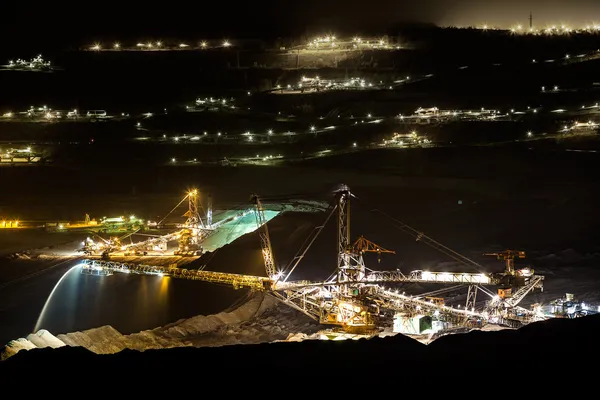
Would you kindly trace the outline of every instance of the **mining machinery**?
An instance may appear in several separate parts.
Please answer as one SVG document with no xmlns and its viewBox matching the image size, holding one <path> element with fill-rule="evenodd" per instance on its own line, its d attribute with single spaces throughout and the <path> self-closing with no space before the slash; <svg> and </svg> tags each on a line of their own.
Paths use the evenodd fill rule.
<svg viewBox="0 0 600 400">
<path fill-rule="evenodd" d="M 98 241 L 88 238 L 82 243 L 82 247 L 79 251 L 88 256 L 100 254 L 103 259 L 108 259 L 115 253 L 122 253 L 126 256 L 145 256 L 150 251 L 164 252 L 167 248 L 167 242 L 178 241 L 178 248 L 174 251 L 174 255 L 185 256 L 200 256 L 203 252 L 202 242 L 208 237 L 214 233 L 215 229 L 219 227 L 220 223 L 212 224 L 212 198 L 209 202 L 206 214 L 206 222 L 201 218 L 199 210 L 199 193 L 196 188 L 187 192 L 185 197 L 163 218 L 162 222 L 176 209 L 187 200 L 188 204 L 188 209 L 184 215 L 187 219 L 183 224 L 179 225 L 177 231 L 163 235 L 154 235 L 144 234 L 148 239 L 141 241 L 123 244 L 122 240 L 138 233 L 141 228 L 139 227 L 121 237 L 112 237 L 107 240 L 97 235 Z"/>
<path fill-rule="evenodd" d="M 577 318 L 585 316 L 600 314 L 600 306 L 594 306 L 590 304 L 587 304 L 583 301 L 577 300 L 573 294 L 568 293 L 563 297 L 555 300 L 550 303 L 551 308 L 550 313 L 556 318 Z"/>
<path fill-rule="evenodd" d="M 263 204 L 258 194 L 250 196 L 256 218 L 266 276 L 257 276 L 168 267 L 121 263 L 97 260 L 84 260 L 82 268 L 92 274 L 107 275 L 117 272 L 165 276 L 231 285 L 235 288 L 247 288 L 268 293 L 287 305 L 322 323 L 347 332 L 364 333 L 373 332 L 389 326 L 397 319 L 405 321 L 418 316 L 434 317 L 443 327 L 478 325 L 493 323 L 514 326 L 544 318 L 536 312 L 517 307 L 521 300 L 533 290 L 542 287 L 544 277 L 532 273 L 522 279 L 512 279 L 520 276 L 511 263 L 511 268 L 499 273 L 441 272 L 417 270 L 404 274 L 400 270 L 380 271 L 367 268 L 363 256 L 367 251 L 379 254 L 394 253 L 361 237 L 351 243 L 350 222 L 350 201 L 354 196 L 347 186 L 342 186 L 335 194 L 335 200 L 331 205 L 324 223 L 313 230 L 294 258 L 286 266 L 278 266 L 274 257 Z M 289 279 L 327 223 L 335 214 L 337 221 L 337 261 L 335 271 L 324 281 L 294 281 Z M 436 293 L 462 286 L 468 288 L 467 302 L 464 308 L 446 305 L 442 298 L 435 297 L 431 293 L 411 296 L 387 286 L 407 283 L 440 284 L 451 287 L 440 289 Z M 478 264 L 403 223 L 394 219 L 394 224 L 399 228 L 466 265 L 479 266 Z M 478 290 L 491 298 L 483 308 L 475 308 L 475 296 Z M 487 287 L 494 286 L 506 289 L 511 285 L 514 292 L 502 298 Z"/>
<path fill-rule="evenodd" d="M 264 213 L 264 209 L 258 195 L 254 194 L 251 197 L 251 201 L 255 207 L 255 213 L 260 240 L 261 242 L 262 254 L 265 266 L 266 273 L 268 277 L 276 281 L 280 278 L 275 268 L 275 262 L 273 256 L 268 228 L 266 223 L 267 221 Z"/>
<path fill-rule="evenodd" d="M 395 251 L 385 249 L 379 246 L 365 238 L 361 235 L 354 243 L 352 247 L 354 252 L 362 254 L 367 252 L 374 253 L 378 254 L 378 263 L 382 262 L 381 261 L 381 255 L 384 253 L 395 254 Z"/>
<path fill-rule="evenodd" d="M 82 247 L 78 250 L 89 257 L 95 254 L 101 254 L 103 259 L 107 259 L 110 253 L 118 251 L 122 251 L 125 247 L 123 246 L 121 241 L 131 236 L 139 231 L 139 227 L 137 230 L 126 234 L 120 237 L 110 237 L 109 239 L 105 239 L 98 235 L 93 233 L 99 240 L 95 242 L 92 238 L 88 237 L 82 242 Z"/>
<path fill-rule="evenodd" d="M 534 271 L 529 268 L 526 268 L 515 270 L 515 258 L 523 258 L 527 257 L 524 251 L 507 250 L 497 253 L 486 253 L 483 255 L 497 257 L 498 260 L 505 261 L 505 270 L 503 276 L 504 279 L 498 289 L 498 296 L 503 299 L 512 297 L 512 288 L 525 286 L 525 281 L 532 276 Z"/>
<path fill-rule="evenodd" d="M 123 217 L 109 218 L 103 218 L 100 222 L 99 228 L 98 232 L 103 233 L 109 233 L 138 231 L 145 228 L 145 221 L 142 220 L 133 215 L 127 218 Z"/>
<path fill-rule="evenodd" d="M 188 202 L 188 210 L 184 215 L 187 219 L 178 236 L 178 249 L 174 251 L 174 255 L 187 256 L 199 256 L 203 254 L 202 242 L 215 231 L 208 223 L 208 219 L 212 220 L 212 204 L 209 203 L 210 207 L 207 213 L 207 222 L 203 221 L 199 214 L 198 200 L 199 196 L 198 191 L 195 189 L 189 192 L 187 196 Z"/>
</svg>

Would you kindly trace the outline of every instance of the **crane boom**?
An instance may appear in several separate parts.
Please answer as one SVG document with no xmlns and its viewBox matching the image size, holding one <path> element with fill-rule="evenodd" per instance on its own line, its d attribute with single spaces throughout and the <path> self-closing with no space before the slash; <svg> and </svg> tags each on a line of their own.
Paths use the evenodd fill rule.
<svg viewBox="0 0 600 400">
<path fill-rule="evenodd" d="M 370 241 L 361 235 L 354 243 L 352 246 L 353 250 L 357 253 L 371 252 L 380 254 L 383 253 L 395 254 L 395 251 L 391 250 L 384 249 L 384 248 Z"/>
<path fill-rule="evenodd" d="M 391 254 L 395 254 L 395 251 L 386 249 L 372 242 L 365 238 L 361 235 L 354 243 L 352 246 L 353 251 L 358 254 L 362 254 L 368 252 L 373 253 L 377 253 L 378 258 L 378 262 L 381 262 L 381 254 L 386 253 Z"/>
<path fill-rule="evenodd" d="M 269 234 L 264 209 L 258 195 L 252 195 L 251 199 L 255 206 L 255 214 L 261 242 L 262 253 L 264 261 L 267 276 L 272 279 L 276 277 L 277 273 Z"/>
<path fill-rule="evenodd" d="M 255 290 L 262 291 L 270 289 L 271 285 L 270 278 L 248 275 L 199 270 L 192 270 L 183 268 L 155 266 L 140 264 L 125 263 L 87 259 L 82 261 L 82 273 L 93 275 L 111 275 L 116 272 L 133 274 L 146 275 L 169 276 L 174 278 L 203 281 L 213 283 L 230 285 L 237 289 L 240 288 L 249 288 Z"/>
<path fill-rule="evenodd" d="M 383 306 L 400 311 L 408 311 L 416 313 L 423 309 L 428 310 L 433 312 L 437 311 L 460 318 L 469 317 L 469 318 L 478 317 L 480 318 L 484 316 L 480 313 L 470 310 L 459 309 L 439 304 L 433 301 L 428 301 L 407 296 L 388 290 L 379 288 L 374 297 L 378 298 Z"/>
<path fill-rule="evenodd" d="M 506 300 L 506 304 L 510 307 L 516 307 L 525 297 L 528 294 L 533 290 L 537 288 L 543 289 L 543 283 L 544 277 L 539 275 L 534 275 L 525 286 L 520 287 L 513 295 L 512 297 Z"/>
<path fill-rule="evenodd" d="M 483 274 L 458 273 L 446 272 L 429 272 L 420 270 L 416 270 L 405 274 L 399 271 L 373 271 L 367 272 L 363 278 L 352 282 L 343 282 L 336 280 L 321 282 L 297 281 L 299 282 L 282 282 L 275 285 L 276 290 L 282 289 L 325 286 L 351 284 L 361 283 L 366 284 L 391 283 L 434 283 L 464 285 L 485 285 L 494 286 L 499 284 L 499 279 L 495 276 Z"/>
</svg>

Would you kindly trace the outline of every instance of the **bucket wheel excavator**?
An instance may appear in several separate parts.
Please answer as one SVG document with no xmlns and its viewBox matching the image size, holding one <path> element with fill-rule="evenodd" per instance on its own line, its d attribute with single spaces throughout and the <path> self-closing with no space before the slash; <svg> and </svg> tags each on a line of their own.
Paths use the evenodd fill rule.
<svg viewBox="0 0 600 400">
<path fill-rule="evenodd" d="M 479 264 L 441 244 L 423 233 L 391 217 L 392 225 L 468 266 L 478 268 L 480 272 L 438 272 L 415 270 L 405 274 L 398 270 L 384 271 L 369 269 L 365 264 L 364 253 L 374 253 L 378 255 L 394 253 L 360 236 L 355 242 L 351 242 L 350 227 L 350 200 L 356 198 L 344 184 L 335 193 L 335 200 L 330 206 L 324 223 L 314 229 L 293 258 L 284 266 L 278 265 L 274 256 L 262 199 L 257 195 L 250 196 L 256 218 L 266 276 L 259 276 L 146 265 L 95 260 L 84 260 L 82 268 L 98 275 L 110 275 L 115 272 L 166 276 L 223 284 L 265 292 L 322 324 L 332 326 L 346 332 L 363 333 L 378 331 L 400 319 L 405 321 L 411 318 L 424 316 L 435 319 L 444 324 L 442 329 L 451 326 L 465 326 L 474 321 L 481 325 L 489 323 L 505 324 L 509 321 L 525 323 L 544 318 L 534 313 L 518 307 L 519 302 L 534 289 L 542 287 L 544 277 L 526 271 L 514 269 L 514 258 L 504 253 L 496 256 L 511 260 L 504 271 L 499 273 L 485 273 Z M 337 260 L 334 272 L 324 281 L 290 280 L 291 275 L 305 257 L 306 253 L 334 215 L 337 220 Z M 464 308 L 445 305 L 443 299 L 434 296 L 432 292 L 411 296 L 389 287 L 406 283 L 439 284 L 447 287 L 434 292 L 439 293 L 447 289 L 468 288 L 467 301 Z M 483 308 L 477 307 L 475 301 L 478 290 L 491 298 Z M 502 298 L 489 289 L 492 285 L 507 293 L 509 287 L 511 295 Z"/>
</svg>

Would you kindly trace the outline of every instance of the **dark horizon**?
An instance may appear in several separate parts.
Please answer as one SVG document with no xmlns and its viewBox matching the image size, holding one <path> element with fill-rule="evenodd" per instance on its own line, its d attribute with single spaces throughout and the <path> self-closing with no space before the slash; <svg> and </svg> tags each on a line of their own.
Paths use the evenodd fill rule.
<svg viewBox="0 0 600 400">
<path fill-rule="evenodd" d="M 592 0 L 547 0 L 509 1 L 491 0 L 481 4 L 472 0 L 424 0 L 417 3 L 401 0 L 391 4 L 382 0 L 376 0 L 366 3 L 353 0 L 306 1 L 293 3 L 270 0 L 261 0 L 257 2 L 242 4 L 217 3 L 206 6 L 179 2 L 172 2 L 156 6 L 147 3 L 106 1 L 93 8 L 86 4 L 76 8 L 70 3 L 55 2 L 36 5 L 14 2 L 3 5 L 4 20 L 0 30 L 0 44 L 3 48 L 65 46 L 87 40 L 97 40 L 105 38 L 127 38 L 133 40 L 141 40 L 146 37 L 172 37 L 195 38 L 212 37 L 247 38 L 252 37 L 269 38 L 319 34 L 329 31 L 340 34 L 358 34 L 372 32 L 386 32 L 397 24 L 409 22 L 433 24 L 440 26 L 494 26 L 509 28 L 517 24 L 528 25 L 529 12 L 533 13 L 535 25 L 562 24 L 577 27 L 600 22 L 600 4 Z"/>
</svg>

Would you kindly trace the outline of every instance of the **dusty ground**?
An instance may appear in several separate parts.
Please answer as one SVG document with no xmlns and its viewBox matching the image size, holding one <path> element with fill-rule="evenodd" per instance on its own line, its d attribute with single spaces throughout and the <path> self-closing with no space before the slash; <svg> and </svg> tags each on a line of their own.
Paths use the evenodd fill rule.
<svg viewBox="0 0 600 400">
<path fill-rule="evenodd" d="M 175 322 L 165 326 L 128 335 L 124 335 L 108 325 L 80 332 L 54 335 L 46 330 L 42 330 L 23 338 L 13 341 L 7 345 L 0 358 L 5 359 L 20 351 L 34 348 L 70 346 L 81 346 L 98 354 L 108 354 L 118 352 L 124 349 L 132 349 L 141 351 L 150 349 L 189 346 L 200 347 L 239 344 L 252 344 L 285 340 L 294 335 L 311 335 L 323 328 L 307 317 L 279 303 L 268 295 L 256 294 L 246 298 L 239 306 L 214 315 L 193 317 Z"/>
</svg>

